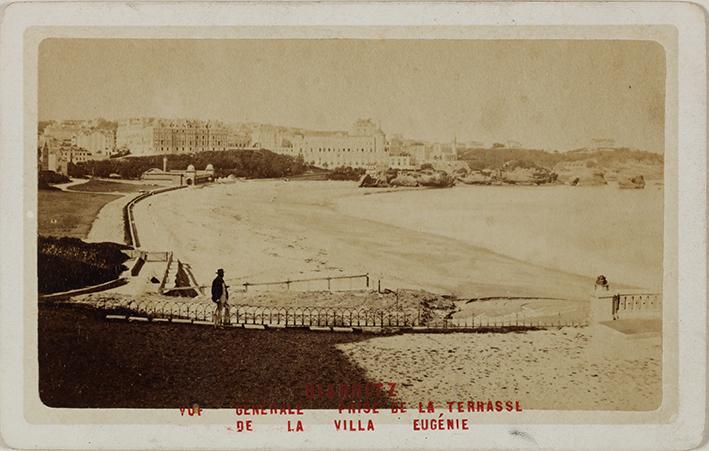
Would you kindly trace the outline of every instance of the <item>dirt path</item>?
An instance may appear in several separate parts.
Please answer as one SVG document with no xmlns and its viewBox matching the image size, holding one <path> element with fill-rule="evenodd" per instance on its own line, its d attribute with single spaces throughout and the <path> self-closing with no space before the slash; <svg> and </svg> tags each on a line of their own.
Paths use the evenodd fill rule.
<svg viewBox="0 0 709 451">
<path fill-rule="evenodd" d="M 106 241 L 120 243 L 124 243 L 123 208 L 136 194 L 127 194 L 104 205 L 93 222 L 87 237 L 87 241 L 92 242 L 102 242 Z"/>
<path fill-rule="evenodd" d="M 54 187 L 63 191 L 72 191 L 70 188 L 76 185 L 77 185 L 88 182 L 89 179 L 85 179 L 75 178 L 76 179 L 71 179 L 71 181 L 66 183 L 51 185 Z"/>
</svg>

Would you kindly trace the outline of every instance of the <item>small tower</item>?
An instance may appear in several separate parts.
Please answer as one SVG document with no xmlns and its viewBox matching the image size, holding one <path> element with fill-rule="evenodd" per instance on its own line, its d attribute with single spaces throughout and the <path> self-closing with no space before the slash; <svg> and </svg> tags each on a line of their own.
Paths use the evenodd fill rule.
<svg viewBox="0 0 709 451">
<path fill-rule="evenodd" d="M 205 172 L 211 181 L 212 180 L 214 179 L 214 168 L 212 164 L 210 163 L 206 165 Z"/>
<path fill-rule="evenodd" d="M 194 165 L 190 164 L 187 168 L 185 172 L 185 182 L 186 184 L 191 186 L 195 184 L 196 182 L 196 170 Z"/>
</svg>

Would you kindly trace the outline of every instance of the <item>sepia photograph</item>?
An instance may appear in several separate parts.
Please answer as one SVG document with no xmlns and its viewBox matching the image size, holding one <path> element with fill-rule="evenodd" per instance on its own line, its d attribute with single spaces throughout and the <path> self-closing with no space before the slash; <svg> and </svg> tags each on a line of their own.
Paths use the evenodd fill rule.
<svg viewBox="0 0 709 451">
<path fill-rule="evenodd" d="M 38 343 L 38 397 L 49 408 L 163 408 L 271 410 L 330 409 L 359 412 L 396 405 L 463 413 L 541 411 L 654 411 L 663 401 L 663 369 L 663 260 L 667 55 L 663 46 L 651 40 L 417 39 L 136 39 L 48 38 L 39 45 L 36 131 Z M 335 425 L 335 429 L 371 430 L 379 425 L 367 421 Z M 418 428 L 436 428 L 423 419 Z M 465 429 L 460 422 L 445 428 Z"/>
<path fill-rule="evenodd" d="M 0 446 L 15 449 L 693 449 L 706 443 L 707 288 L 706 13 L 694 3 L 641 3 L 423 2 L 34 2 L 0 5 Z"/>
</svg>

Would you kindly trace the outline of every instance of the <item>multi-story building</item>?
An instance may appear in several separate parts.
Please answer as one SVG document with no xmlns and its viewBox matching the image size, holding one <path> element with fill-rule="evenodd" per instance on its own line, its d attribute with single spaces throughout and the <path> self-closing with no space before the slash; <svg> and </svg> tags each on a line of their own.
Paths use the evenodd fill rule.
<svg viewBox="0 0 709 451">
<path fill-rule="evenodd" d="M 405 144 L 404 140 L 400 134 L 396 134 L 388 137 L 386 146 L 388 151 L 390 155 L 396 155 L 400 153 L 403 149 Z"/>
<path fill-rule="evenodd" d="M 426 143 L 420 142 L 408 142 L 403 147 L 403 151 L 409 155 L 410 155 L 413 164 L 417 164 L 419 165 L 433 160 L 432 154 L 432 147 Z"/>
<path fill-rule="evenodd" d="M 255 126 L 252 130 L 252 143 L 253 147 L 275 151 L 281 147 L 281 133 L 277 127 L 267 124 Z"/>
<path fill-rule="evenodd" d="M 368 119 L 362 119 L 355 122 L 351 130 L 346 133 L 342 132 L 326 134 L 298 134 L 293 137 L 292 147 L 283 147 L 275 151 L 282 153 L 288 153 L 294 156 L 301 155 L 306 162 L 315 166 L 324 168 L 349 167 L 356 168 L 375 169 L 379 167 L 387 167 L 389 163 L 385 135 L 374 122 Z"/>
<path fill-rule="evenodd" d="M 432 156 L 432 161 L 453 161 L 457 160 L 457 146 L 455 142 L 451 143 L 437 143 L 433 145 Z"/>
<path fill-rule="evenodd" d="M 73 123 L 67 124 L 64 123 L 60 124 L 55 123 L 47 126 L 44 130 L 42 134 L 44 139 L 53 139 L 59 142 L 66 140 L 74 140 L 76 136 L 80 133 L 81 127 Z"/>
<path fill-rule="evenodd" d="M 149 119 L 147 120 L 129 120 L 119 122 L 116 135 L 116 146 L 120 149 L 128 149 L 132 155 L 142 155 L 192 153 L 206 151 L 222 151 L 227 149 L 228 130 L 221 122 L 189 120 L 169 120 Z"/>
<path fill-rule="evenodd" d="M 403 170 L 411 170 L 416 169 L 416 165 L 413 162 L 411 156 L 407 154 L 402 153 L 397 155 L 389 155 L 388 160 L 389 164 L 389 168 Z"/>
<path fill-rule="evenodd" d="M 54 123 L 46 127 L 38 138 L 40 149 L 46 142 L 55 147 L 60 145 L 66 147 L 70 145 L 79 147 L 87 151 L 88 159 L 103 159 L 108 158 L 115 148 L 115 135 L 113 131 L 108 129 L 85 128 L 84 124 L 78 121 L 65 121 L 61 123 Z"/>
<path fill-rule="evenodd" d="M 82 130 L 74 138 L 75 145 L 90 152 L 92 159 L 105 159 L 109 157 L 116 147 L 116 140 L 115 135 L 112 130 L 98 129 L 91 130 Z"/>
<path fill-rule="evenodd" d="M 155 146 L 154 126 L 138 122 L 126 121 L 121 121 L 117 127 L 116 136 L 116 147 L 120 150 L 129 150 L 134 155 L 148 155 L 157 153 Z"/>
<path fill-rule="evenodd" d="M 71 139 L 65 139 L 61 141 L 52 138 L 48 138 L 44 142 L 40 149 L 40 169 L 54 171 L 68 176 L 68 163 L 81 163 L 92 159 L 92 154 L 88 151 L 73 144 Z"/>
<path fill-rule="evenodd" d="M 227 150 L 244 149 L 251 147 L 251 136 L 248 134 L 236 132 L 230 132 L 227 136 Z"/>
</svg>

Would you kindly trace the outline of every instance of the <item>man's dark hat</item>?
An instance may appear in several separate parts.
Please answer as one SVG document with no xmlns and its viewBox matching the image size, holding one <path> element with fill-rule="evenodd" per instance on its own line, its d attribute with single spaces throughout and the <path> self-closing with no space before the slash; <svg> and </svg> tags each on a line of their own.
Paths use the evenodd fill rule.
<svg viewBox="0 0 709 451">
<path fill-rule="evenodd" d="M 220 268 L 216 271 L 217 275 L 218 273 L 222 273 L 225 271 L 221 268 Z"/>
</svg>

